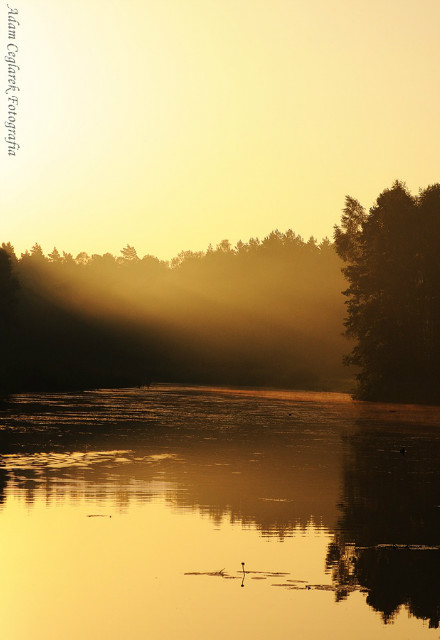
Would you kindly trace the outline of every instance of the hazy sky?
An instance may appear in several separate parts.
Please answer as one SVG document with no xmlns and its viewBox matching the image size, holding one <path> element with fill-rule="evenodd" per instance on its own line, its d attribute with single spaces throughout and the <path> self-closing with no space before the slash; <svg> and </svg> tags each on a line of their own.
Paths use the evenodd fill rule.
<svg viewBox="0 0 440 640">
<path fill-rule="evenodd" d="M 320 237 L 331 234 L 348 193 L 370 207 L 381 190 L 398 178 L 406 181 L 412 191 L 439 180 L 440 118 L 440 1 L 434 0 L 161 0 L 70 0 L 10 0 L 9 5 L 19 10 L 17 34 L 19 100 L 16 138 L 21 147 L 16 157 L 8 157 L 3 133 L 0 154 L 0 241 L 11 241 L 20 252 L 38 242 L 49 252 L 55 244 L 60 251 L 116 252 L 129 242 L 142 254 L 151 253 L 167 259 L 182 249 L 203 249 L 228 237 L 232 242 L 265 235 L 275 228 Z M 1 83 L 7 88 L 5 64 L 7 4 L 1 1 Z M 7 99 L 2 89 L 0 103 L 2 124 L 6 115 Z"/>
</svg>

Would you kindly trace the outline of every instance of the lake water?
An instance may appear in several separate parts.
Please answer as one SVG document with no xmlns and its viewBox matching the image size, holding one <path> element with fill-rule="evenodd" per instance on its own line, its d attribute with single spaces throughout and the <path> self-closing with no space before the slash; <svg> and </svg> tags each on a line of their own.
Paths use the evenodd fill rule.
<svg viewBox="0 0 440 640">
<path fill-rule="evenodd" d="M 5 640 L 129 639 L 265 639 L 273 637 L 310 639 L 439 638 L 440 599 L 440 408 L 355 403 L 345 394 L 240 390 L 160 385 L 151 389 L 105 390 L 67 394 L 24 394 L 15 396 L 0 410 L 0 637 Z"/>
</svg>

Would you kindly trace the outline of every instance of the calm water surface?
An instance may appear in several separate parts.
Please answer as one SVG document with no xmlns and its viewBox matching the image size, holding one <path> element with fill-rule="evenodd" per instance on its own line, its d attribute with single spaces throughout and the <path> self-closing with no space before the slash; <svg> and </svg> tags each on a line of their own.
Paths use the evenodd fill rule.
<svg viewBox="0 0 440 640">
<path fill-rule="evenodd" d="M 5 640 L 105 639 L 268 638 L 278 636 L 303 639 L 440 638 L 440 408 L 354 403 L 347 395 L 159 386 L 149 389 L 107 390 L 70 394 L 26 394 L 15 396 L 0 409 L 0 637 Z"/>
</svg>

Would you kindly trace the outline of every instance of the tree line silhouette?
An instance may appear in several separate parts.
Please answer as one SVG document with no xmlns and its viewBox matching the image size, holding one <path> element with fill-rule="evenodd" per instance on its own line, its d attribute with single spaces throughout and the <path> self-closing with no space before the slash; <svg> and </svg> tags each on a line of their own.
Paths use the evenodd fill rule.
<svg viewBox="0 0 440 640">
<path fill-rule="evenodd" d="M 355 346 L 345 362 L 359 367 L 357 396 L 362 399 L 375 400 L 440 402 L 440 184 L 434 184 L 421 191 L 418 196 L 411 195 L 403 183 L 396 181 L 390 189 L 383 190 L 368 214 L 355 198 L 347 197 L 340 226 L 335 226 L 335 243 L 337 252 L 346 263 L 343 272 L 350 285 L 345 292 L 347 303 L 346 335 L 355 340 Z"/>
<path fill-rule="evenodd" d="M 431 185 L 414 197 L 401 181 L 382 192 L 368 214 L 356 199 L 347 196 L 340 225 L 335 227 L 334 245 L 327 238 L 319 244 L 312 238 L 307 242 L 290 230 L 285 233 L 275 230 L 262 240 L 240 242 L 234 247 L 226 240 L 204 252 L 184 251 L 168 263 L 148 254 L 141 259 L 130 244 L 123 248 L 120 256 L 59 253 L 56 248 L 46 257 L 38 244 L 18 258 L 9 242 L 0 248 L 1 352 L 0 390 L 60 389 L 129 386 L 156 381 L 254 385 L 310 389 L 349 390 L 351 373 L 340 366 L 344 350 L 342 289 L 346 296 L 345 335 L 353 341 L 353 348 L 344 363 L 358 368 L 357 398 L 371 400 L 440 402 L 440 184 Z"/>
<path fill-rule="evenodd" d="M 262 240 L 251 239 L 234 247 L 226 240 L 204 252 L 184 251 L 168 263 L 149 255 L 139 258 L 134 247 L 127 245 L 119 256 L 60 253 L 56 248 L 47 256 L 37 244 L 17 258 L 12 245 L 4 243 L 0 251 L 1 344 L 2 352 L 0 387 L 4 392 L 20 390 L 53 390 L 142 385 L 154 381 L 272 386 L 327 389 L 347 388 L 349 376 L 341 363 L 345 340 L 342 336 L 344 307 L 340 293 L 344 285 L 340 259 L 328 238 L 318 244 L 313 238 L 306 242 L 290 230 L 285 233 L 274 231 Z"/>
</svg>

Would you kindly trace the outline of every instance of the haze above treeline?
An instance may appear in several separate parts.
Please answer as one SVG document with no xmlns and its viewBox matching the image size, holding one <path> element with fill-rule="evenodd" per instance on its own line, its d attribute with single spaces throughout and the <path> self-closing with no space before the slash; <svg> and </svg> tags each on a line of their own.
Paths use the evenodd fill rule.
<svg viewBox="0 0 440 640">
<path fill-rule="evenodd" d="M 349 375 L 342 365 L 342 357 L 347 348 L 346 340 L 342 337 L 344 316 L 342 263 L 328 238 L 318 244 L 312 237 L 307 242 L 290 230 L 284 233 L 275 230 L 262 240 L 251 239 L 234 247 L 226 240 L 204 252 L 183 251 L 169 263 L 149 255 L 139 258 L 134 247 L 124 246 L 120 256 L 79 253 L 76 257 L 54 250 L 46 257 L 38 243 L 18 258 L 10 244 L 3 244 L 0 258 L 4 363 L 2 375 L 3 389 L 58 389 L 127 386 L 157 382 L 254 385 L 318 389 L 349 389 Z"/>
</svg>

